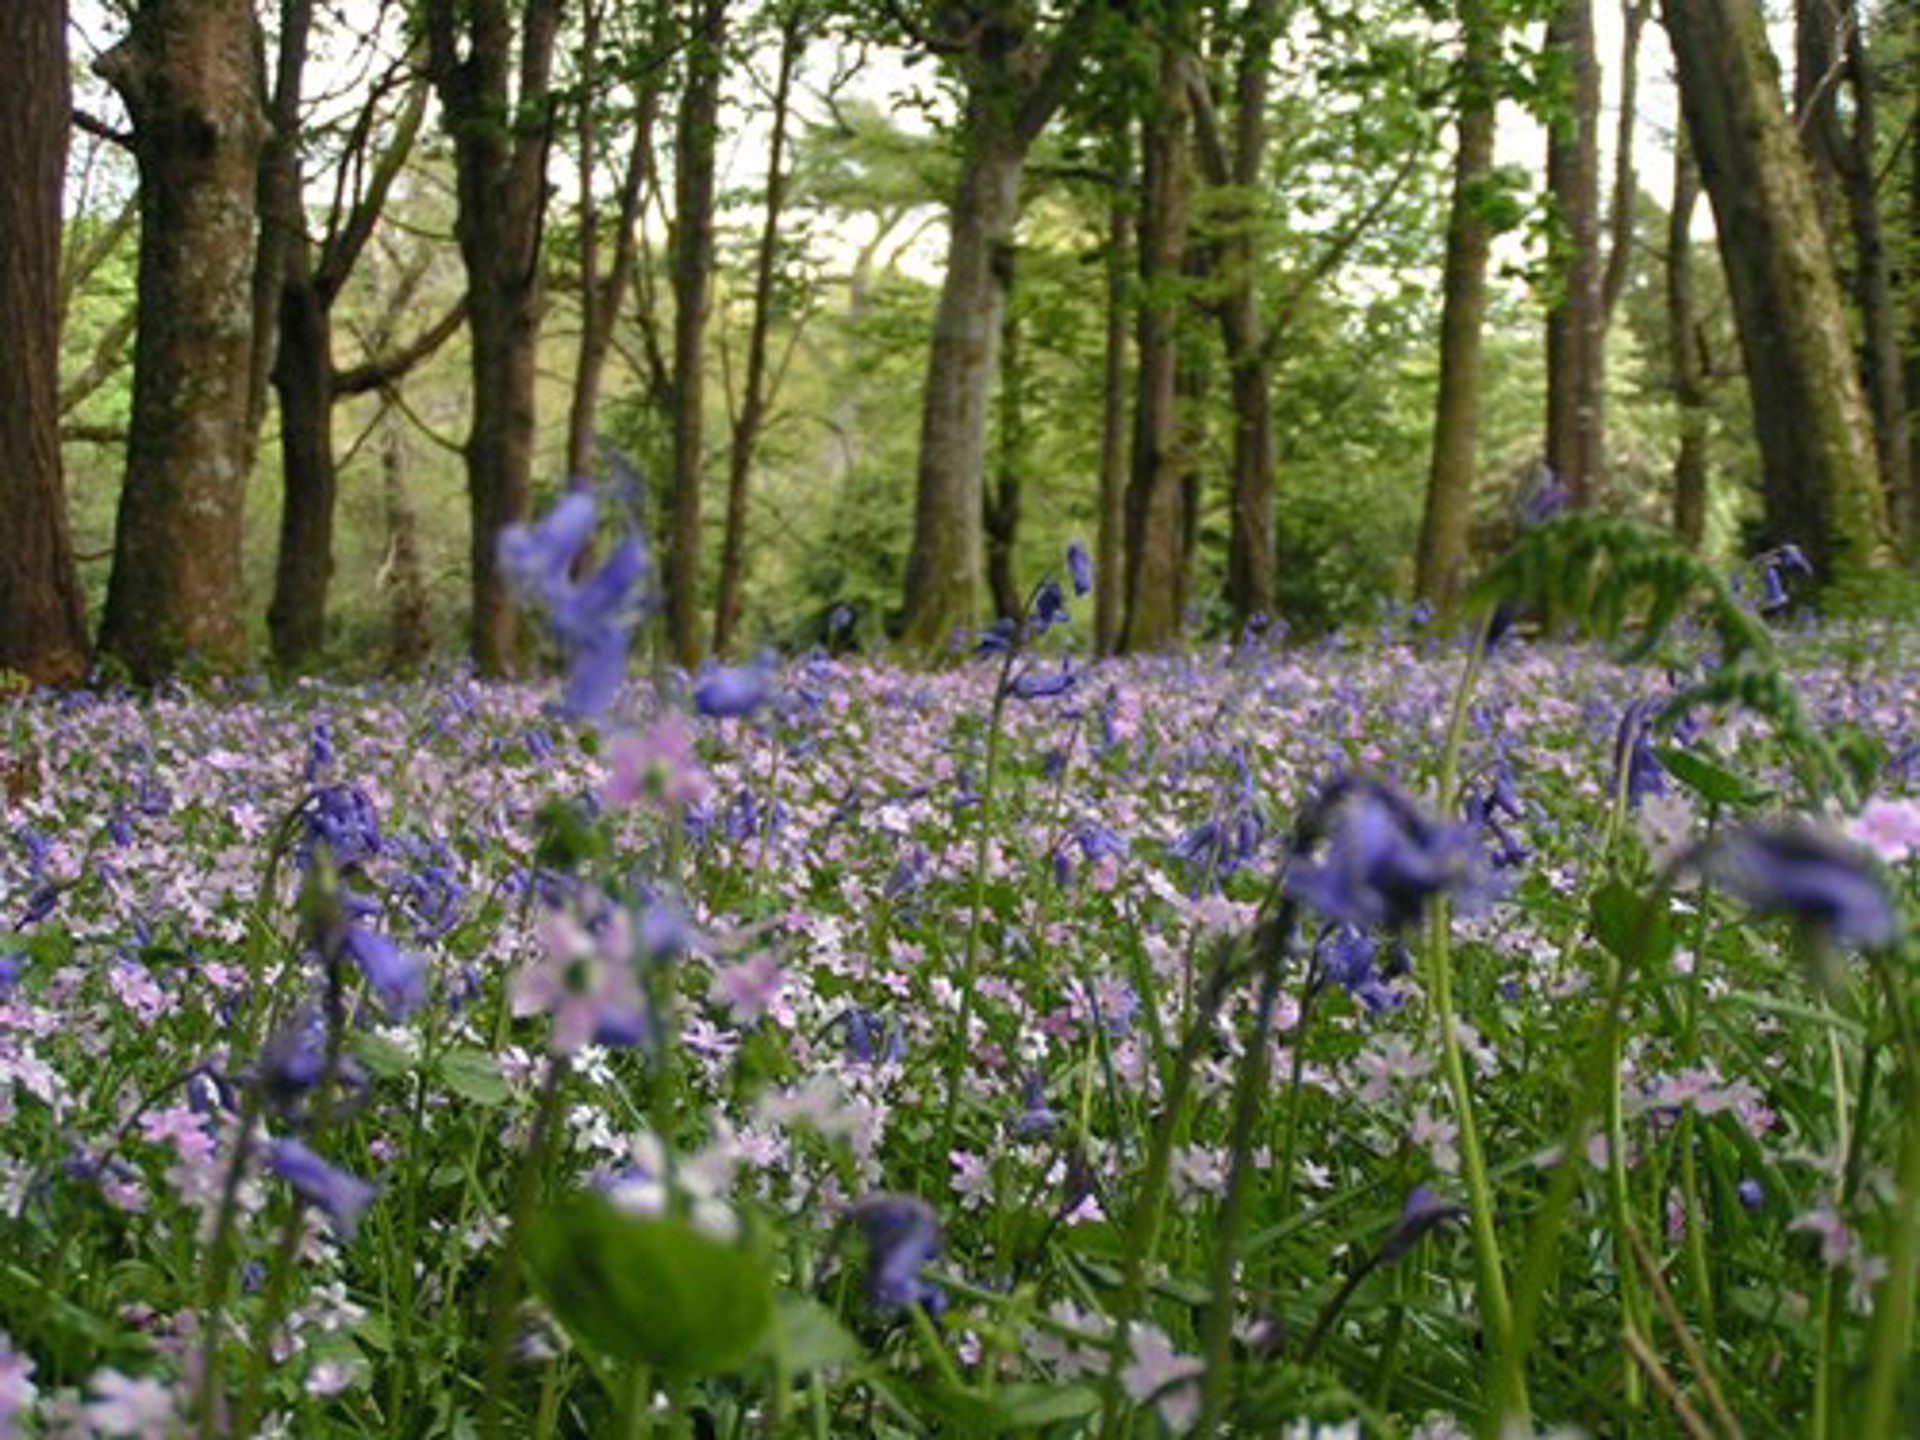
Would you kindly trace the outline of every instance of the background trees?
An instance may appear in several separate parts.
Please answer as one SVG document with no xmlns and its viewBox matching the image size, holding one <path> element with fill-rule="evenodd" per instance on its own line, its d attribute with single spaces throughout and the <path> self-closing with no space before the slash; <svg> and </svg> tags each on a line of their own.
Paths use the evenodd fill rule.
<svg viewBox="0 0 1920 1440">
<path fill-rule="evenodd" d="M 1 268 L 10 319 L 0 555 L 8 665 L 55 677 L 78 672 L 90 615 L 107 659 L 154 678 L 186 660 L 292 669 L 464 648 L 489 673 L 525 658 L 494 558 L 494 532 L 618 448 L 644 481 L 615 507 L 648 533 L 668 598 L 663 653 L 679 663 L 816 638 L 836 605 L 855 612 L 857 638 L 942 656 L 955 629 L 1017 605 L 1070 538 L 1099 550 L 1094 643 L 1152 649 L 1271 616 L 1300 632 L 1375 619 L 1383 603 L 1449 598 L 1509 531 L 1508 505 L 1544 460 L 1591 503 L 1671 524 L 1721 560 L 1790 539 L 1817 556 L 1823 582 L 1880 572 L 1912 529 L 1915 168 L 1910 150 L 1912 20 L 1898 7 L 1810 0 L 1770 30 L 1752 0 L 1666 7 L 1639 0 L 1236 0 L 1225 5 L 896 0 L 699 0 L 640 13 L 602 1 L 73 0 L 74 132 L 51 86 L 13 88 Z M 71 153 L 59 212 L 47 200 L 55 142 Z M 8 12 L 45 47 L 46 7 Z"/>
</svg>

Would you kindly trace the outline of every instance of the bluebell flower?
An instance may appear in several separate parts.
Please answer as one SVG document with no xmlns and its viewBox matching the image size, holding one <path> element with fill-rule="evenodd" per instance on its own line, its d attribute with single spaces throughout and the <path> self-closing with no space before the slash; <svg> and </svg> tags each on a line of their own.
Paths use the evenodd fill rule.
<svg viewBox="0 0 1920 1440">
<path fill-rule="evenodd" d="M 1042 633 L 1056 623 L 1064 623 L 1069 619 L 1064 594 L 1058 582 L 1049 577 L 1040 584 L 1034 595 L 1030 616 L 1035 633 Z"/>
<path fill-rule="evenodd" d="M 526 593 L 550 601 L 569 587 L 571 567 L 593 534 L 597 509 L 591 492 L 573 488 L 564 494 L 540 521 L 533 524 L 513 524 L 502 528 L 497 545 L 501 566 L 516 587 Z"/>
<path fill-rule="evenodd" d="M 1012 620 L 998 619 L 981 631 L 974 647 L 976 658 L 1004 654 L 1011 646 L 1018 629 Z"/>
<path fill-rule="evenodd" d="M 1317 860 L 1294 859 L 1283 882 L 1287 894 L 1332 920 L 1363 928 L 1401 929 L 1418 919 L 1429 899 L 1444 892 L 1451 895 L 1462 914 L 1476 914 L 1489 904 L 1497 891 L 1471 827 L 1428 819 L 1407 799 L 1378 783 L 1343 784 L 1325 828 L 1322 852 Z"/>
<path fill-rule="evenodd" d="M 303 1200 L 318 1207 L 327 1217 L 338 1235 L 347 1241 L 352 1238 L 361 1215 L 378 1193 L 374 1186 L 346 1172 L 330 1166 L 308 1147 L 296 1140 L 282 1139 L 268 1143 L 265 1160 L 266 1170 L 287 1182 Z"/>
<path fill-rule="evenodd" d="M 866 1293 L 870 1303 L 880 1309 L 901 1309 L 916 1305 L 935 1313 L 945 1301 L 941 1291 L 922 1276 L 922 1270 L 940 1251 L 940 1229 L 937 1215 L 924 1201 L 909 1196 L 879 1195 L 860 1202 L 850 1214 L 867 1247 Z"/>
<path fill-rule="evenodd" d="M 771 665 L 763 658 L 747 666 L 712 668 L 695 684 L 692 701 L 700 714 L 715 718 L 742 718 L 752 715 L 765 705 L 772 695 L 773 677 Z"/>
<path fill-rule="evenodd" d="M 356 924 L 348 923 L 333 938 L 339 954 L 357 967 L 390 1014 L 398 1018 L 408 1015 L 425 999 L 426 987 L 425 967 L 420 959 L 404 952 L 390 940 Z"/>
<path fill-rule="evenodd" d="M 1736 1195 L 1741 1205 L 1750 1212 L 1761 1209 L 1765 1201 L 1765 1192 L 1760 1182 L 1752 1177 L 1740 1179 L 1736 1187 Z"/>
<path fill-rule="evenodd" d="M 637 535 L 628 535 L 610 553 L 602 566 L 583 582 L 572 579 L 572 568 L 593 532 L 596 502 L 586 490 L 571 490 L 559 500 L 545 518 L 534 525 L 504 526 L 498 542 L 502 566 L 517 588 L 546 609 L 554 634 L 569 656 L 569 678 L 562 702 L 569 713 L 587 718 L 599 714 L 612 701 L 623 678 L 629 634 L 648 605 L 642 592 L 646 569 L 645 551 Z"/>
<path fill-rule="evenodd" d="M 25 959 L 17 952 L 0 952 L 0 1000 L 7 998 L 17 985 L 25 966 Z"/>
<path fill-rule="evenodd" d="M 330 785 L 315 792 L 306 812 L 306 836 L 301 849 L 302 863 L 310 863 L 314 843 L 325 843 L 334 865 L 343 869 L 361 864 L 381 852 L 382 844 L 377 814 L 370 798 L 356 785 Z"/>
<path fill-rule="evenodd" d="M 333 765 L 335 757 L 330 724 L 324 716 L 315 719 L 311 727 L 305 774 L 308 785 L 315 783 L 321 775 Z"/>
<path fill-rule="evenodd" d="M 1021 1136 L 1032 1136 L 1050 1133 L 1059 1124 L 1059 1115 L 1046 1104 L 1044 1076 L 1038 1069 L 1032 1069 L 1023 1077 L 1021 1107 L 1013 1122 L 1014 1133 Z"/>
<path fill-rule="evenodd" d="M 1078 677 L 1071 670 L 1064 656 L 1058 670 L 1023 669 L 1011 682 L 1010 691 L 1015 697 L 1026 700 L 1057 697 L 1068 693 L 1076 687 Z"/>
<path fill-rule="evenodd" d="M 1790 916 L 1836 944 L 1874 948 L 1892 945 L 1899 925 L 1891 897 L 1865 851 L 1802 822 L 1745 827 L 1725 834 L 1706 855 L 1704 863 L 1710 877 L 1762 915 Z"/>
<path fill-rule="evenodd" d="M 1370 1014 L 1377 1015 L 1402 1003 L 1400 994 L 1384 983 L 1375 965 L 1375 944 L 1369 935 L 1348 925 L 1328 926 L 1317 947 L 1319 964 L 1326 979 L 1344 990 L 1362 1004 Z"/>
<path fill-rule="evenodd" d="M 1440 1224 L 1463 1219 L 1467 1213 L 1462 1206 L 1444 1200 L 1428 1186 L 1418 1184 L 1406 1195 L 1401 1215 L 1382 1244 L 1379 1257 L 1381 1263 L 1390 1263 L 1406 1254 L 1426 1234 Z"/>
<path fill-rule="evenodd" d="M 1093 584 L 1092 565 L 1087 550 L 1078 542 L 1072 542 L 1067 546 L 1066 556 L 1069 575 L 1076 597 L 1084 597 L 1091 591 Z"/>
</svg>

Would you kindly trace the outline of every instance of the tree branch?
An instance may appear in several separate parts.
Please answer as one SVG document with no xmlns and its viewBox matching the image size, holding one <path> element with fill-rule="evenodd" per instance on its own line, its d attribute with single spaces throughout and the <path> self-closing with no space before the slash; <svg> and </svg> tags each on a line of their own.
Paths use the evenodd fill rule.
<svg viewBox="0 0 1920 1440">
<path fill-rule="evenodd" d="M 410 343 L 396 350 L 339 373 L 334 380 L 335 394 L 351 396 L 388 388 L 430 357 L 464 324 L 467 314 L 467 301 L 464 295 L 438 321 Z"/>
</svg>

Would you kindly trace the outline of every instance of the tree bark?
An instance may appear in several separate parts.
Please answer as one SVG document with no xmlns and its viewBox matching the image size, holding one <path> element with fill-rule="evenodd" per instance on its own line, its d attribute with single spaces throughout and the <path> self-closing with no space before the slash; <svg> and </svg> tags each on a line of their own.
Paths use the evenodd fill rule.
<svg viewBox="0 0 1920 1440">
<path fill-rule="evenodd" d="M 259 230 L 253 277 L 253 328 L 249 370 L 246 471 L 250 478 L 257 458 L 277 354 L 278 325 L 284 305 L 283 282 L 293 246 L 305 240 L 304 168 L 301 157 L 301 105 L 313 20 L 314 0 L 280 0 L 279 35 L 272 88 L 267 97 L 267 129 L 262 148 L 258 186 Z"/>
<path fill-rule="evenodd" d="M 1698 552 L 1704 543 L 1708 492 L 1708 442 L 1710 419 L 1705 358 L 1702 351 L 1693 272 L 1691 226 L 1699 195 L 1699 177 L 1684 123 L 1677 129 L 1674 153 L 1674 192 L 1670 209 L 1666 267 L 1670 382 L 1679 420 L 1678 446 L 1675 459 L 1673 512 L 1675 532 L 1688 548 Z"/>
<path fill-rule="evenodd" d="M 1482 204 L 1492 170 L 1497 112 L 1499 30 L 1484 0 L 1466 0 L 1461 9 L 1464 45 L 1460 71 L 1458 139 L 1444 273 L 1438 390 L 1432 458 L 1416 563 L 1416 595 L 1450 614 L 1464 582 L 1471 533 L 1473 492 L 1476 469 L 1483 329 L 1488 300 L 1487 271 L 1493 231 Z"/>
<path fill-rule="evenodd" d="M 87 661 L 84 605 L 74 564 L 61 471 L 59 369 L 61 314 L 62 197 L 70 111 L 65 0 L 11 0 L 0 7 L 0 50 L 19 67 L 12 81 L 0 87 L 0 330 L 9 354 L 0 367 L 0 666 L 45 683 L 69 683 L 80 679 Z"/>
<path fill-rule="evenodd" d="M 1643 31 L 1651 12 L 1652 0 L 1626 0 L 1620 74 L 1620 96 L 1616 130 L 1614 179 L 1608 228 L 1610 238 L 1601 285 L 1601 324 L 1603 336 L 1631 277 L 1635 245 L 1637 189 L 1635 154 L 1639 60 Z"/>
<path fill-rule="evenodd" d="M 238 665 L 244 657 L 242 551 L 258 164 L 265 130 L 258 84 L 256 25 L 249 0 L 148 0 L 136 11 L 126 38 L 97 62 L 101 73 L 119 91 L 133 119 L 141 214 L 132 422 L 100 645 L 143 682 L 165 676 L 189 653 L 215 665 Z"/>
<path fill-rule="evenodd" d="M 1883 496 L 1874 473 L 1868 417 L 1858 382 L 1838 286 L 1816 210 L 1814 188 L 1781 99 L 1778 68 L 1768 47 L 1763 14 L 1754 0 L 1663 0 L 1663 15 L 1676 60 L 1683 107 L 1713 211 L 1742 347 L 1764 469 L 1767 541 L 1799 543 L 1825 579 L 1844 580 L 1890 563 Z"/>
<path fill-rule="evenodd" d="M 407 492 L 407 448 L 404 433 L 391 406 L 381 420 L 383 504 L 389 540 L 385 579 L 389 592 L 390 668 L 401 675 L 414 674 L 424 666 L 432 651 L 429 596 L 419 550 L 417 513 Z"/>
<path fill-rule="evenodd" d="M 740 614 L 745 565 L 748 496 L 755 451 L 765 423 L 768 400 L 767 366 L 780 254 L 780 227 L 789 178 L 786 172 L 786 142 L 792 84 L 805 42 L 802 9 L 791 3 L 782 18 L 781 41 L 773 94 L 762 225 L 755 257 L 754 283 L 743 392 L 729 450 L 727 506 L 713 644 L 716 654 L 730 654 Z"/>
<path fill-rule="evenodd" d="M 1599 76 L 1593 29 L 1592 0 L 1561 0 L 1548 29 L 1548 46 L 1564 54 L 1572 78 L 1571 113 L 1552 128 L 1549 141 L 1548 184 L 1564 234 L 1561 292 L 1547 315 L 1548 385 L 1546 459 L 1576 507 L 1591 505 L 1601 474 L 1603 442 L 1603 326 L 1598 191 Z"/>
<path fill-rule="evenodd" d="M 1793 10 L 1795 49 L 1793 96 L 1794 121 L 1814 188 L 1819 218 L 1830 244 L 1838 248 L 1837 226 L 1841 212 L 1840 172 L 1845 142 L 1836 101 L 1845 73 L 1834 44 L 1839 18 L 1835 0 L 1795 0 Z"/>
<path fill-rule="evenodd" d="M 1179 291 L 1186 250 L 1190 116 L 1182 50 L 1174 40 L 1163 42 L 1160 83 L 1143 131 L 1142 198 L 1138 239 L 1141 286 L 1134 442 L 1127 519 L 1127 610 L 1120 648 L 1130 653 L 1171 646 L 1179 638 L 1185 524 L 1182 463 L 1177 408 Z"/>
<path fill-rule="evenodd" d="M 331 310 L 312 281 L 310 246 L 303 229 L 283 255 L 278 326 L 280 337 L 272 379 L 280 403 L 283 501 L 275 586 L 267 617 L 274 661 L 283 670 L 296 671 L 310 666 L 320 655 L 324 641 L 326 604 L 332 571 L 333 524 L 338 485 L 332 434 L 335 395 L 333 370 Z"/>
<path fill-rule="evenodd" d="M 690 671 L 701 660 L 701 515 L 704 426 L 704 352 L 713 266 L 715 163 L 720 83 L 725 31 L 725 0 L 692 0 L 687 61 L 688 70 L 676 134 L 675 186 L 676 196 L 672 266 L 674 300 L 673 455 L 670 520 L 665 569 L 667 629 L 676 661 Z"/>
<path fill-rule="evenodd" d="M 993 485 L 985 492 L 983 525 L 986 543 L 989 589 L 997 619 L 1018 620 L 1024 608 L 1013 565 L 1021 512 L 1025 466 L 1024 361 L 1021 348 L 1020 323 L 1014 289 L 1014 256 L 1008 255 L 1007 295 L 1003 310 L 998 409 L 998 451 Z"/>
<path fill-rule="evenodd" d="M 1102 423 L 1099 464 L 1098 524 L 1095 551 L 1095 649 L 1100 656 L 1115 653 L 1124 612 L 1124 568 L 1128 453 L 1126 377 L 1128 357 L 1128 281 L 1132 260 L 1132 136 L 1129 128 L 1116 139 L 1104 261 L 1106 282 L 1102 396 Z"/>
<path fill-rule="evenodd" d="M 500 528 L 527 518 L 535 427 L 535 366 L 543 287 L 539 247 L 546 200 L 546 160 L 551 130 L 551 60 L 564 0 L 525 0 L 519 24 L 518 94 L 510 95 L 515 28 L 506 0 L 425 0 L 429 70 L 453 140 L 458 206 L 455 229 L 467 276 L 473 415 L 465 452 L 471 521 L 471 648 L 477 670 L 488 676 L 512 674 L 518 661 L 516 613 L 496 561 Z"/>
</svg>

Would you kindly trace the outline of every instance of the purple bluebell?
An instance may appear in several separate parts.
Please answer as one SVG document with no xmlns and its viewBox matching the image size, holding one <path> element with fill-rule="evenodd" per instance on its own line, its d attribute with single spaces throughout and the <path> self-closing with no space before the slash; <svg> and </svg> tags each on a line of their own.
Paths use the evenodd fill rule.
<svg viewBox="0 0 1920 1440">
<path fill-rule="evenodd" d="M 1347 925 L 1328 926 L 1317 947 L 1317 957 L 1324 977 L 1357 999 L 1372 1016 L 1399 1007 L 1404 997 L 1383 981 L 1375 965 L 1375 943 L 1367 933 Z"/>
<path fill-rule="evenodd" d="M 1043 632 L 1055 624 L 1064 623 L 1069 619 L 1064 593 L 1057 581 L 1049 577 L 1040 584 L 1035 591 L 1030 611 L 1030 620 L 1035 633 Z"/>
<path fill-rule="evenodd" d="M 426 992 L 425 966 L 419 958 L 403 951 L 390 940 L 362 926 L 350 923 L 343 926 L 334 938 L 338 954 L 356 966 L 389 1012 L 396 1017 L 405 1017 L 424 1001 Z"/>
<path fill-rule="evenodd" d="M 569 584 L 572 565 L 593 534 L 597 509 L 591 492 L 574 488 L 563 495 L 540 521 L 530 524 L 515 524 L 503 527 L 497 543 L 501 566 L 516 587 L 529 594 L 549 598 L 564 591 Z"/>
<path fill-rule="evenodd" d="M 1076 597 L 1084 597 L 1091 591 L 1093 584 L 1092 564 L 1087 550 L 1078 542 L 1072 542 L 1067 546 L 1066 556 L 1069 575 Z"/>
<path fill-rule="evenodd" d="M 303 1200 L 318 1207 L 328 1218 L 339 1237 L 351 1240 L 360 1217 L 378 1193 L 375 1186 L 329 1164 L 298 1140 L 282 1139 L 269 1142 L 264 1160 L 267 1171 L 286 1181 Z"/>
<path fill-rule="evenodd" d="M 377 814 L 371 800 L 363 789 L 350 785 L 329 785 L 315 791 L 306 810 L 306 835 L 300 851 L 303 863 L 310 862 L 314 844 L 325 843 L 334 866 L 344 869 L 359 865 L 381 852 L 382 842 Z"/>
<path fill-rule="evenodd" d="M 1286 893 L 1329 919 L 1364 928 L 1401 929 L 1417 920 L 1429 899 L 1443 892 L 1451 895 L 1461 914 L 1476 914 L 1490 904 L 1498 890 L 1471 827 L 1428 819 L 1410 802 L 1382 784 L 1365 782 L 1345 787 L 1335 800 L 1318 859 L 1295 859 L 1284 880 Z"/>
<path fill-rule="evenodd" d="M 1740 1180 L 1736 1187 L 1736 1195 L 1741 1205 L 1750 1212 L 1761 1210 L 1765 1202 L 1765 1190 L 1757 1179 L 1748 1177 Z"/>
<path fill-rule="evenodd" d="M 1021 1106 L 1012 1124 L 1016 1135 L 1025 1137 L 1050 1133 L 1059 1123 L 1059 1114 L 1046 1104 L 1044 1076 L 1040 1070 L 1032 1069 L 1023 1077 Z"/>
<path fill-rule="evenodd" d="M 1733 830 L 1716 842 L 1703 862 L 1710 877 L 1760 914 L 1789 916 L 1838 944 L 1875 948 L 1892 944 L 1899 926 L 1891 897 L 1867 854 L 1856 846 L 1802 822 L 1779 822 Z"/>
<path fill-rule="evenodd" d="M 1057 697 L 1068 693 L 1075 688 L 1078 678 L 1064 657 L 1058 670 L 1046 670 L 1030 668 L 1021 671 L 1011 682 L 1010 691 L 1017 698 L 1028 700 Z"/>
<path fill-rule="evenodd" d="M 916 1305 L 936 1313 L 945 1297 L 921 1272 L 939 1254 L 941 1238 L 938 1217 L 926 1202 L 910 1196 L 879 1195 L 860 1202 L 850 1214 L 867 1248 L 866 1296 L 871 1304 L 880 1309 L 901 1309 Z"/>
<path fill-rule="evenodd" d="M 745 666 L 712 668 L 696 682 L 693 692 L 693 702 L 698 713 L 713 718 L 742 718 L 753 715 L 771 699 L 773 684 L 772 665 L 763 658 Z"/>
<path fill-rule="evenodd" d="M 1416 1185 L 1405 1198 L 1401 1215 L 1382 1244 L 1379 1256 L 1381 1263 L 1391 1263 L 1406 1254 L 1422 1237 L 1441 1224 L 1461 1220 L 1467 1213 L 1462 1206 L 1445 1200 L 1426 1185 Z"/>
</svg>

